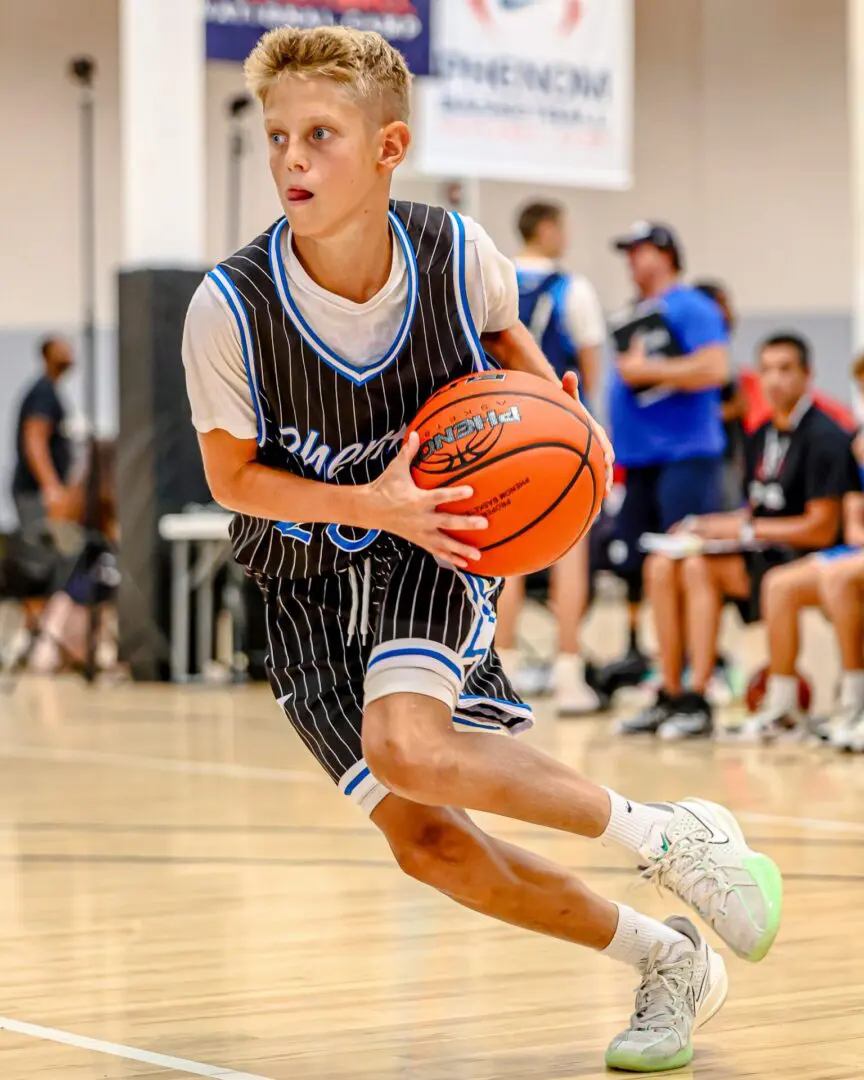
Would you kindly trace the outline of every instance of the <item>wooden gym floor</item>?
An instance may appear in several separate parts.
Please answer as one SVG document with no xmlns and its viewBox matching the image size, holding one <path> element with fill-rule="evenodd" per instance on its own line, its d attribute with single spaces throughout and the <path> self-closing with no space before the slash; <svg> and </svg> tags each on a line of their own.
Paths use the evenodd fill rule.
<svg viewBox="0 0 864 1080">
<path fill-rule="evenodd" d="M 634 975 L 598 956 L 486 921 L 399 876 L 380 837 L 347 799 L 338 795 L 289 730 L 265 689 L 107 687 L 91 690 L 65 679 L 26 682 L 0 701 L 0 928 L 3 944 L 0 1064 L 1 1080 L 214 1077 L 230 1080 L 583 1080 L 604 1076 L 602 1051 L 630 1013 Z M 864 760 L 808 749 L 755 749 L 720 743 L 671 746 L 617 740 L 606 720 L 556 723 L 542 705 L 531 739 L 597 779 L 638 798 L 678 798 L 696 792 L 734 807 L 754 840 L 777 859 L 786 874 L 786 922 L 773 954 L 758 967 L 730 959 L 731 994 L 723 1013 L 698 1038 L 696 1064 L 678 1075 L 710 1080 L 853 1080 L 864 1075 Z M 498 820 L 492 830 L 573 867 L 596 889 L 664 918 L 676 908 L 649 888 L 631 891 L 632 877 L 614 852 L 580 839 Z"/>
</svg>

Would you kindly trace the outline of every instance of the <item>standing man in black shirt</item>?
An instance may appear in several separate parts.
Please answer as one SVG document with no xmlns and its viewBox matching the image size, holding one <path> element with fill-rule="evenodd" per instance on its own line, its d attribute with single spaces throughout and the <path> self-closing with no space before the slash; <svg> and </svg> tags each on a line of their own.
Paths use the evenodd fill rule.
<svg viewBox="0 0 864 1080">
<path fill-rule="evenodd" d="M 72 457 L 71 443 L 66 430 L 66 411 L 57 391 L 59 382 L 75 363 L 70 345 L 62 339 L 53 337 L 45 340 L 40 348 L 45 370 L 25 394 L 19 409 L 16 440 L 16 462 L 12 492 L 24 536 L 37 532 L 47 517 L 61 516 L 67 497 L 66 489 Z"/>
<path fill-rule="evenodd" d="M 740 552 L 725 554 L 701 554 L 677 560 L 664 555 L 651 555 L 646 571 L 662 582 L 663 609 L 654 616 L 671 621 L 674 632 L 666 636 L 677 648 L 661 650 L 663 688 L 653 708 L 621 726 L 622 733 L 654 732 L 669 740 L 711 734 L 712 711 L 704 695 L 716 662 L 716 645 L 722 608 L 727 598 L 736 601 L 747 621 L 759 620 L 762 583 L 767 573 L 806 554 L 836 544 L 841 532 L 841 501 L 853 482 L 850 438 L 835 422 L 813 405 L 810 395 L 811 365 L 809 344 L 795 334 L 779 334 L 765 341 L 760 350 L 760 374 L 763 391 L 773 410 L 772 418 L 747 440 L 745 471 L 746 506 L 739 511 L 705 515 L 685 520 L 676 529 L 708 542 L 721 541 L 740 546 Z M 686 655 L 692 667 L 691 688 L 684 693 L 681 678 Z"/>
</svg>

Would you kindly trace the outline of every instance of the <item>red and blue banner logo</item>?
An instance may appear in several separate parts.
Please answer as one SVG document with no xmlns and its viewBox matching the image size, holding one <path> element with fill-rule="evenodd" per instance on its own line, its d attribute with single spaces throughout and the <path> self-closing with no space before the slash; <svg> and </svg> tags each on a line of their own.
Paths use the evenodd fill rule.
<svg viewBox="0 0 864 1080">
<path fill-rule="evenodd" d="M 414 75 L 428 75 L 430 71 L 430 11 L 432 0 L 206 0 L 207 55 L 209 59 L 237 61 L 244 61 L 264 32 L 279 26 L 289 25 L 302 28 L 345 25 L 359 29 L 376 31 L 402 52 Z"/>
</svg>

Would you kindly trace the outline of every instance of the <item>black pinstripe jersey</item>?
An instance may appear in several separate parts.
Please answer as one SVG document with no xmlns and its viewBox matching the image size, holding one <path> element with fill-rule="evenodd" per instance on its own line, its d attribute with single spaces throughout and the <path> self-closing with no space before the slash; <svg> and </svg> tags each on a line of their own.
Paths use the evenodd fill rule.
<svg viewBox="0 0 864 1080">
<path fill-rule="evenodd" d="M 281 237 L 288 224 L 284 218 L 209 274 L 226 299 L 238 325 L 250 391 L 256 409 L 259 463 L 304 477 L 336 484 L 366 484 L 378 476 L 401 446 L 406 426 L 432 392 L 453 378 L 488 366 L 469 308 L 465 283 L 465 231 L 459 216 L 427 205 L 393 202 L 389 213 L 395 239 L 403 247 L 409 274 L 409 298 L 398 334 L 386 356 L 368 367 L 356 367 L 334 353 L 326 343 L 326 327 L 309 327 L 290 296 L 282 255 Z M 230 530 L 237 560 L 254 571 L 275 577 L 298 578 L 339 570 L 372 553 L 393 553 L 394 539 L 386 534 L 335 525 L 281 522 L 237 514 Z"/>
</svg>

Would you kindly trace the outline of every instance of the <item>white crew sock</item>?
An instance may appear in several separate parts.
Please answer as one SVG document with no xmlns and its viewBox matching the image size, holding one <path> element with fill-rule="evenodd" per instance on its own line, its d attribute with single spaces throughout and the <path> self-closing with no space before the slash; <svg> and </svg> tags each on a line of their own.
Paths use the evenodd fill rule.
<svg viewBox="0 0 864 1080">
<path fill-rule="evenodd" d="M 842 709 L 851 709 L 864 708 L 864 670 L 848 671 L 843 672 L 841 682 L 840 701 Z"/>
<path fill-rule="evenodd" d="M 631 852 L 638 854 L 648 843 L 652 833 L 658 826 L 661 833 L 672 812 L 671 807 L 642 804 L 624 798 L 612 790 L 606 788 L 611 804 L 610 820 L 600 838 L 604 842 L 615 842 Z"/>
<path fill-rule="evenodd" d="M 780 713 L 793 715 L 799 712 L 798 695 L 798 681 L 796 676 L 772 675 L 768 677 L 764 705 L 764 709 Z"/>
<path fill-rule="evenodd" d="M 652 945 L 659 941 L 669 948 L 680 943 L 691 944 L 686 937 L 665 924 L 643 915 L 624 905 L 616 904 L 619 914 L 617 927 L 611 943 L 601 953 L 607 957 L 643 971 Z"/>
</svg>

